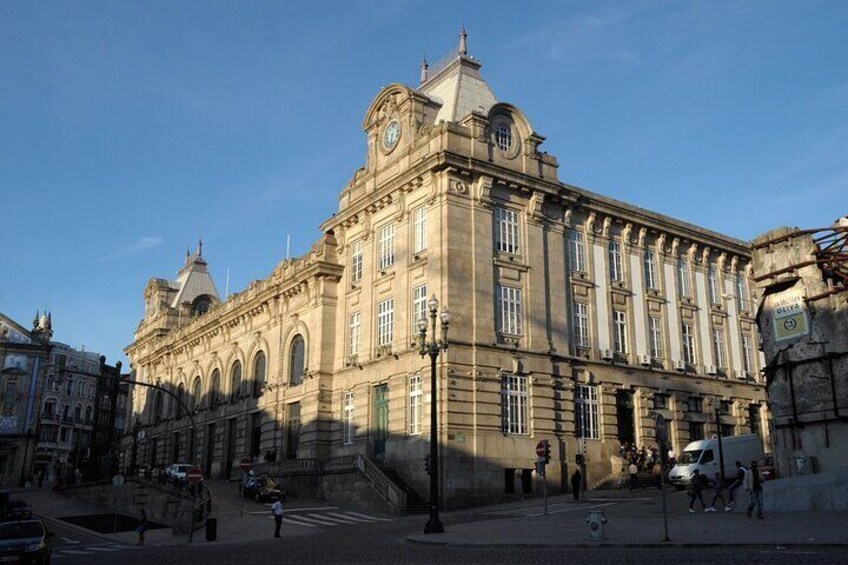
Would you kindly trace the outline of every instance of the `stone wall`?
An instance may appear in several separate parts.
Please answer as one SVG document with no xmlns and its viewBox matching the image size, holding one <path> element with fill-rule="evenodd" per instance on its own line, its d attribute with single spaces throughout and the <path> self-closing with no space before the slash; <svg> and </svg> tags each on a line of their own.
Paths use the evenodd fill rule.
<svg viewBox="0 0 848 565">
<path fill-rule="evenodd" d="M 848 465 L 848 452 L 842 449 L 848 439 L 848 292 L 833 283 L 820 266 L 821 250 L 813 238 L 827 234 L 827 229 L 815 234 L 784 227 L 769 232 L 754 240 L 753 271 L 756 286 L 755 293 L 760 305 L 757 319 L 766 363 L 768 402 L 773 417 L 775 460 L 779 477 L 790 477 L 811 473 L 845 469 Z M 810 465 L 799 465 L 799 457 L 812 461 Z"/>
</svg>

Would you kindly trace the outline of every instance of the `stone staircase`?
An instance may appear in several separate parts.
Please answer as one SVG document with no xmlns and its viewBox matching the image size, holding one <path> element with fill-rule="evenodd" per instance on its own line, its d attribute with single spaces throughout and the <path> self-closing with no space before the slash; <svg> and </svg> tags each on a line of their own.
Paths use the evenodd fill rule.
<svg viewBox="0 0 848 565">
<path fill-rule="evenodd" d="M 406 514 L 420 514 L 429 512 L 429 502 L 423 498 L 411 487 L 403 479 L 395 470 L 382 464 L 377 464 L 378 467 L 389 480 L 406 494 Z"/>
</svg>

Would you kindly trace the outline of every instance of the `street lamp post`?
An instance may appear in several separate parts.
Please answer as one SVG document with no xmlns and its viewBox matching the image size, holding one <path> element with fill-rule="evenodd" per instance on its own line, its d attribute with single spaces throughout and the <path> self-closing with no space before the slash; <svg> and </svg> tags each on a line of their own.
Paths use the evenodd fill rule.
<svg viewBox="0 0 848 565">
<path fill-rule="evenodd" d="M 715 424 L 716 424 L 720 464 L 720 476 L 723 485 L 726 481 L 725 474 L 724 456 L 723 452 L 722 437 L 720 418 L 720 402 L 716 401 L 714 408 L 715 412 Z"/>
<path fill-rule="evenodd" d="M 429 495 L 430 517 L 424 529 L 425 534 L 444 532 L 444 527 L 439 518 L 439 479 L 437 414 L 437 391 L 436 362 L 440 352 L 447 349 L 448 341 L 449 313 L 445 307 L 438 315 L 439 303 L 434 294 L 428 301 L 428 307 L 430 315 L 431 339 L 427 342 L 427 321 L 425 316 L 418 320 L 420 353 L 422 357 L 429 355 L 431 364 L 430 436 L 430 451 L 429 468 L 430 480 Z M 436 340 L 437 316 L 441 320 L 442 340 Z"/>
<path fill-rule="evenodd" d="M 23 452 L 23 457 L 20 474 L 19 487 L 24 487 L 28 478 L 26 472 L 26 463 L 27 463 L 30 440 L 32 433 L 32 428 L 27 428 L 25 434 L 26 432 L 26 439 L 25 448 Z"/>
</svg>

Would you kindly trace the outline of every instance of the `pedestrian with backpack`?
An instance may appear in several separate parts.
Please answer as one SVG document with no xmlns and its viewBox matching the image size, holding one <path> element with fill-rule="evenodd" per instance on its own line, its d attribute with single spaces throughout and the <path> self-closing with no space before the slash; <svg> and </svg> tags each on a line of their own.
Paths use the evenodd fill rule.
<svg viewBox="0 0 848 565">
<path fill-rule="evenodd" d="M 696 500 L 700 501 L 701 505 L 705 512 L 708 512 L 707 507 L 703 499 L 702 491 L 707 484 L 706 476 L 701 474 L 697 468 L 693 474 L 689 488 L 690 503 L 689 508 L 689 513 L 695 513 L 694 504 Z"/>
</svg>

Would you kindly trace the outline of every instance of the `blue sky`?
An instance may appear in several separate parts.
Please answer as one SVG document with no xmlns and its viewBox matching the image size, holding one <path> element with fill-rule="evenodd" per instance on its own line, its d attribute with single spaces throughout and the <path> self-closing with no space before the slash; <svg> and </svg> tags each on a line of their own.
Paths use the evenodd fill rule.
<svg viewBox="0 0 848 565">
<path fill-rule="evenodd" d="M 303 253 L 318 236 L 318 225 L 336 210 L 338 193 L 363 161 L 365 143 L 360 123 L 371 100 L 389 82 L 417 83 L 421 58 L 437 59 L 454 47 L 461 22 L 469 32 L 469 51 L 484 62 L 482 72 L 498 99 L 518 105 L 546 141 L 542 148 L 559 157 L 561 180 L 746 240 L 778 225 L 825 227 L 848 209 L 848 1 L 576 2 L 246 2 L 242 1 L 0 2 L 0 220 L 3 230 L 0 311 L 28 325 L 37 309 L 51 309 L 56 339 L 119 359 L 143 313 L 142 288 L 151 276 L 174 278 L 187 246 L 204 237 L 204 253 L 221 294 L 229 267 L 231 292 L 267 275 L 285 254 L 286 234 L 292 234 L 292 255 Z"/>
</svg>

